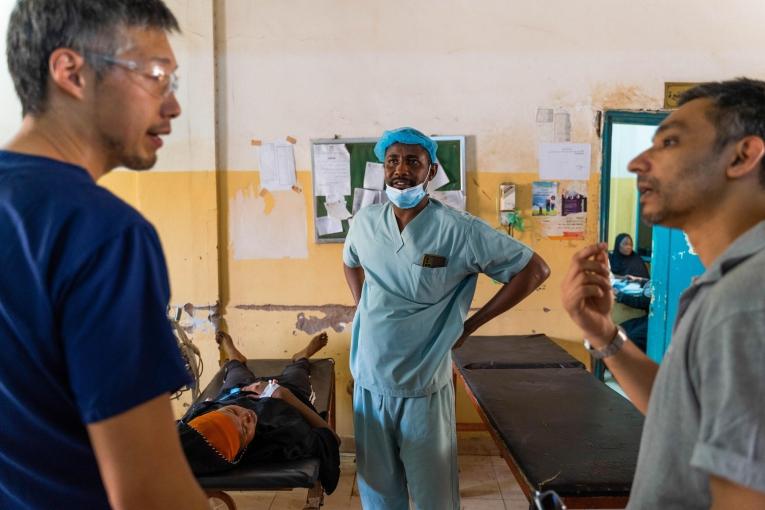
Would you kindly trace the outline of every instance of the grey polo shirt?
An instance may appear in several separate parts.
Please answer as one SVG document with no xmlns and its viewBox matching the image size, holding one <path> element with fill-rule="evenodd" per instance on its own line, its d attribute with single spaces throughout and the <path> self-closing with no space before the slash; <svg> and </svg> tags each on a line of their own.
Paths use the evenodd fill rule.
<svg viewBox="0 0 765 510">
<path fill-rule="evenodd" d="M 637 469 L 628 509 L 708 509 L 710 505 L 709 476 L 715 475 L 752 489 L 765 492 L 765 220 L 740 236 L 686 291 L 681 298 L 672 343 L 661 365 L 653 387 L 642 437 Z"/>
</svg>

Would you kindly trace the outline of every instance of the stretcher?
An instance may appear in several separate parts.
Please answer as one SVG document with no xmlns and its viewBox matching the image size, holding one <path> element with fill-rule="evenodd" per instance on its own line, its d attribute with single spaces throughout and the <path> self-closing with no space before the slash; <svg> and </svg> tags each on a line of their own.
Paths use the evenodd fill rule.
<svg viewBox="0 0 765 510">
<path fill-rule="evenodd" d="M 296 488 L 309 488 L 304 510 L 318 510 L 323 502 L 324 491 L 319 480 L 319 471 L 320 463 L 318 457 L 298 460 L 249 466 L 239 466 L 225 472 L 197 477 L 198 482 L 206 492 L 209 498 L 231 510 L 237 509 L 235 503 L 228 493 L 232 491 L 271 491 L 290 490 Z M 335 428 L 335 383 L 334 360 L 329 358 L 310 360 L 311 368 L 311 384 L 316 395 L 314 406 L 333 429 Z M 266 377 L 279 374 L 292 361 L 288 359 L 270 359 L 266 360 L 247 360 L 247 366 L 255 375 Z M 224 372 L 219 370 L 212 380 L 202 392 L 195 402 L 215 398 L 221 390 Z"/>
</svg>

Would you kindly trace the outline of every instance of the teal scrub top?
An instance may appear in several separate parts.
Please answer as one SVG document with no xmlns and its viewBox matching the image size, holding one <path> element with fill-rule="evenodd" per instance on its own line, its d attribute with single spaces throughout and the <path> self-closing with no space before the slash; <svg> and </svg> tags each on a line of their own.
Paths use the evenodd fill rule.
<svg viewBox="0 0 765 510">
<path fill-rule="evenodd" d="M 453 209 L 431 198 L 428 205 L 400 232 L 390 203 L 371 205 L 360 210 L 354 218 L 344 245 L 343 257 L 346 267 L 363 267 L 365 278 L 359 304 L 353 321 L 350 366 L 356 384 L 376 393 L 397 397 L 415 397 L 428 395 L 440 389 L 451 380 L 451 348 L 463 331 L 463 324 L 474 295 L 478 272 L 505 284 L 526 266 L 533 253 L 528 247 L 470 214 Z M 445 258 L 445 267 L 423 267 L 424 255 L 435 255 Z"/>
</svg>

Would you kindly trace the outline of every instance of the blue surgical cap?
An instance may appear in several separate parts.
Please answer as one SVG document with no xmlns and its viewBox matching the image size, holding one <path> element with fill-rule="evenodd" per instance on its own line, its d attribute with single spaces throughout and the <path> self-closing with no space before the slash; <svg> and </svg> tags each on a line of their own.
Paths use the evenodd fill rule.
<svg viewBox="0 0 765 510">
<path fill-rule="evenodd" d="M 437 143 L 429 137 L 414 128 L 408 127 L 403 127 L 393 130 L 385 131 L 378 141 L 374 148 L 374 152 L 379 161 L 384 161 L 386 152 L 389 147 L 396 143 L 400 143 L 410 145 L 419 145 L 426 149 L 430 156 L 431 164 L 437 161 L 436 157 Z"/>
</svg>

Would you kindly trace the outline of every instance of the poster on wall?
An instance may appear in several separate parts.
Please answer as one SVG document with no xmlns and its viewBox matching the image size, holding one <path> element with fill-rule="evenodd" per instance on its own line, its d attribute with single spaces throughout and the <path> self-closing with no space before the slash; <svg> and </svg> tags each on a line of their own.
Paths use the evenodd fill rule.
<svg viewBox="0 0 765 510">
<path fill-rule="evenodd" d="M 561 215 L 538 215 L 538 223 L 540 231 L 547 238 L 556 240 L 579 239 L 585 239 L 587 215 L 587 181 L 573 181 L 560 184 L 559 206 Z"/>
<path fill-rule="evenodd" d="M 532 216 L 554 216 L 558 214 L 558 205 L 557 201 L 558 189 L 558 183 L 550 181 L 535 181 L 532 185 Z"/>
</svg>

